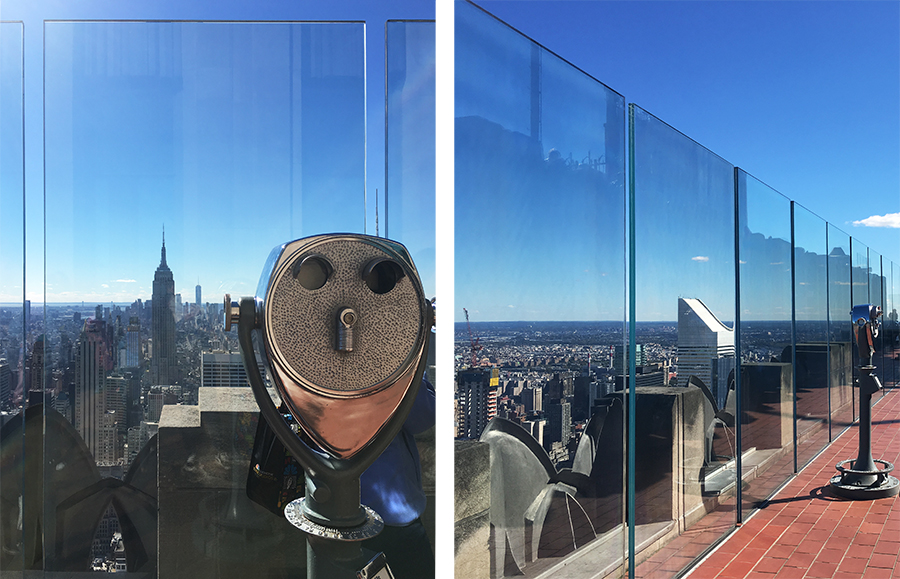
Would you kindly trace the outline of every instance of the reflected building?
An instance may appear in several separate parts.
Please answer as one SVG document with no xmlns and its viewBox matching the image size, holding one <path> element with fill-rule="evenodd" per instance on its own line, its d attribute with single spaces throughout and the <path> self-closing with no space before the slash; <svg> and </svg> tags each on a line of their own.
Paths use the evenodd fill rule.
<svg viewBox="0 0 900 579">
<path fill-rule="evenodd" d="M 166 262 L 166 254 L 165 239 L 163 234 L 160 264 L 155 273 L 153 282 L 152 305 L 152 325 L 151 329 L 152 341 L 151 376 L 152 383 L 156 385 L 167 385 L 175 383 L 177 378 L 176 373 L 175 312 L 175 299 L 173 274 Z"/>
<path fill-rule="evenodd" d="M 678 298 L 678 385 L 685 386 L 690 375 L 696 376 L 706 384 L 715 396 L 720 406 L 724 406 L 730 372 L 735 369 L 735 346 L 734 331 L 723 324 L 700 299 Z"/>
</svg>

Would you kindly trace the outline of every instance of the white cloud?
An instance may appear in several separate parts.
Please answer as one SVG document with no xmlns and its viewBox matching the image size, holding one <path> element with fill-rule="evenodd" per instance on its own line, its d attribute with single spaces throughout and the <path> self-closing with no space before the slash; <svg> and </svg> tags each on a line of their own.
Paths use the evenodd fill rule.
<svg viewBox="0 0 900 579">
<path fill-rule="evenodd" d="M 114 281 L 117 283 L 137 283 L 136 280 L 132 279 L 118 279 Z"/>
<path fill-rule="evenodd" d="M 892 228 L 900 228 L 900 212 L 896 213 L 891 213 L 883 215 L 874 215 L 858 221 L 853 222 L 853 226 L 879 227 Z"/>
<path fill-rule="evenodd" d="M 107 284 L 101 284 L 101 287 L 105 288 L 109 288 L 109 285 Z"/>
<path fill-rule="evenodd" d="M 704 262 L 708 262 L 710 257 L 706 256 L 696 256 L 691 258 L 693 260 L 691 261 Z"/>
</svg>

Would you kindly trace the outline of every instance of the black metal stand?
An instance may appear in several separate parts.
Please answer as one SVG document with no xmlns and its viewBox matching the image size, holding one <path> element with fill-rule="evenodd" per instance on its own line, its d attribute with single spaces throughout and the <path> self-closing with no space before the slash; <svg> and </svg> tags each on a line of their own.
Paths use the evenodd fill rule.
<svg viewBox="0 0 900 579">
<path fill-rule="evenodd" d="M 290 503 L 285 509 L 286 519 L 307 534 L 307 578 L 312 579 L 388 579 L 393 578 L 382 556 L 362 548 L 361 542 L 378 534 L 385 526 L 380 516 L 371 509 L 360 504 L 360 475 L 381 453 L 399 431 L 413 404 L 426 364 L 426 356 L 422 353 L 410 388 L 396 411 L 369 445 L 353 457 L 346 459 L 333 458 L 310 448 L 292 432 L 277 410 L 261 380 L 252 340 L 252 332 L 258 328 L 256 306 L 254 298 L 243 298 L 239 305 L 238 333 L 246 372 L 261 412 L 277 436 L 304 468 L 306 476 L 306 496 Z"/>
<path fill-rule="evenodd" d="M 888 475 L 894 468 L 890 462 L 879 459 L 873 459 L 871 449 L 871 399 L 873 394 L 881 390 L 881 384 L 873 373 L 876 367 L 869 365 L 860 367 L 859 389 L 860 397 L 859 440 L 859 452 L 856 460 L 846 460 L 837 464 L 836 469 L 841 473 L 830 480 L 830 488 L 838 496 L 854 500 L 868 500 L 896 496 L 900 491 L 900 480 Z M 843 465 L 853 462 L 852 468 L 847 468 Z M 884 468 L 878 469 L 875 463 L 881 464 Z"/>
</svg>

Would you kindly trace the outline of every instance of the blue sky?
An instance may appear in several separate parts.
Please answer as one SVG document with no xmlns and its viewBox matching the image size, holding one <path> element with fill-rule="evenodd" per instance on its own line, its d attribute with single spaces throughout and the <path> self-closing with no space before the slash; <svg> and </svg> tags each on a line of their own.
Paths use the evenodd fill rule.
<svg viewBox="0 0 900 579">
<path fill-rule="evenodd" d="M 891 259 L 900 264 L 900 228 L 867 227 L 861 223 L 896 222 L 882 216 L 900 214 L 900 88 L 900 9 L 897 2 L 709 2 L 523 1 L 485 0 L 481 5 L 678 130 Z M 239 295 L 252 290 L 271 240 L 306 234 L 296 215 L 281 207 L 261 211 L 262 225 L 256 225 L 238 205 L 239 193 L 247 192 L 248 207 L 259 201 L 266 181 L 231 178 L 241 167 L 230 163 L 209 174 L 208 211 L 203 211 L 204 196 L 179 193 L 165 201 L 172 211 L 132 203 L 122 209 L 134 209 L 128 220 L 115 221 L 117 188 L 102 189 L 99 177 L 90 174 L 85 190 L 61 194 L 52 175 L 71 174 L 50 142 L 48 152 L 48 216 L 68 214 L 56 200 L 76 193 L 83 219 L 67 222 L 64 228 L 48 221 L 48 267 L 58 258 L 71 271 L 64 288 L 48 286 L 48 299 L 62 299 L 75 294 L 91 299 L 127 301 L 149 295 L 152 273 L 158 263 L 161 228 L 166 224 L 170 266 L 175 270 L 177 289 L 189 301 L 199 280 L 207 300 L 216 301 L 225 290 Z M 272 2 L 125 2 L 108 0 L 58 1 L 4 0 L 0 19 L 25 21 L 27 237 L 30 299 L 42 300 L 43 224 L 43 19 L 366 20 L 365 103 L 367 145 L 364 152 L 367 205 L 360 213 L 369 234 L 375 231 L 374 189 L 381 193 L 380 220 L 384 227 L 384 137 L 383 24 L 386 18 L 431 18 L 435 4 L 421 0 L 372 2 L 367 0 Z M 87 261 L 61 257 L 71 248 L 75 226 L 113 240 Z M 254 166 L 258 172 L 278 160 L 264 155 L 255 160 L 232 150 L 233 158 Z M 185 186 L 198 187 L 199 173 L 171 174 Z M 106 109 L 94 99 L 68 112 L 67 118 L 79 118 L 78 110 Z M 194 240 L 189 234 L 194 224 L 201 224 L 210 239 Z M 285 164 L 268 174 L 277 187 L 284 175 Z M 17 298 L 22 288 L 11 287 L 0 299 Z M 208 156 L 225 143 L 218 137 L 205 152 Z M 56 144 L 61 127 L 57 122 L 48 132 Z M 147 155 L 135 170 L 160 162 Z M 577 316 L 572 305 L 553 317 Z M 148 113 L 143 128 L 159 132 Z M 73 154 L 89 155 L 90 149 L 68 146 Z M 119 127 L 115 115 L 109 115 L 107 129 Z M 545 134 L 567 131 L 565 127 L 545 127 Z M 228 196 L 219 196 L 223 183 L 232 187 Z M 48 276 L 58 276 L 66 269 L 53 267 Z M 116 148 L 110 154 L 127 154 L 128 148 Z M 48 94 L 48 106 L 55 106 L 54 94 Z M 137 188 L 134 199 L 148 198 Z M 46 86 L 59 86 L 55 75 Z M 197 145 L 200 137 L 181 142 Z"/>
<path fill-rule="evenodd" d="M 379 196 L 379 233 L 385 229 L 384 82 L 385 21 L 389 19 L 434 19 L 434 3 L 420 0 L 369 2 L 365 0 L 270 2 L 127 2 L 92 0 L 78 2 L 5 0 L 0 18 L 25 22 L 25 146 L 27 298 L 43 301 L 44 188 L 46 184 L 46 293 L 48 301 L 129 301 L 149 298 L 153 273 L 159 263 L 162 230 L 165 225 L 168 262 L 184 301 L 193 301 L 195 284 L 202 284 L 205 301 L 221 301 L 222 294 L 251 295 L 269 250 L 277 244 L 310 234 L 339 231 L 376 233 L 376 188 Z M 43 21 L 66 20 L 242 20 L 313 21 L 317 24 L 81 23 Z M 21 163 L 7 155 L 3 191 L 4 207 L 13 206 L 21 190 Z M 4 147 L 22 143 L 14 112 L 4 116 Z M 3 248 L 15 248 L 22 229 L 5 214 Z M 6 275 L 0 302 L 21 298 L 21 283 Z M 4 83 L 3 105 L 16 100 L 17 83 Z M 433 294 L 433 260 L 426 260 L 423 275 Z M 418 236 L 411 240 L 412 253 L 428 253 Z M 21 271 L 20 260 L 2 262 L 3 271 Z M 329 59 L 309 59 L 322 47 L 328 47 Z M 395 226 L 392 236 L 404 241 L 404 230 Z M 334 26 L 323 21 L 358 21 Z M 403 205 L 395 197 L 392 209 Z"/>
<path fill-rule="evenodd" d="M 896 263 L 900 263 L 900 2 L 884 2 L 524 1 L 484 0 L 479 5 L 683 134 L 854 237 Z M 505 306 L 493 298 L 500 288 L 489 283 L 457 286 L 457 301 L 496 303 L 487 308 L 467 307 L 478 312 L 477 320 L 508 319 L 529 300 L 523 295 L 512 296 Z M 699 268 L 711 268 L 715 260 L 699 253 L 678 279 L 704 275 L 711 280 L 733 270 L 733 264 L 711 275 L 701 274 Z M 672 298 L 654 300 L 640 290 L 662 317 L 638 314 L 639 319 L 667 319 Z M 638 264 L 638 275 L 658 274 L 653 283 L 673 285 L 665 270 L 649 268 L 648 261 Z M 486 274 L 504 277 L 485 252 L 479 264 Z M 676 223 L 688 214 L 674 202 L 666 213 Z M 761 220 L 756 220 L 757 231 L 767 235 L 780 234 Z M 689 283 L 684 288 L 667 288 L 690 297 L 700 297 Z M 689 228 L 692 235 L 711 235 L 701 222 Z M 562 320 L 577 315 L 574 304 L 555 316 Z M 464 259 L 474 254 L 469 250 L 457 253 L 457 277 Z M 553 319 L 550 311 L 532 313 L 539 319 Z M 730 318 L 734 315 L 723 306 L 721 315 Z"/>
<path fill-rule="evenodd" d="M 661 1 L 484 1 L 480 5 L 678 130 L 855 237 L 896 262 L 900 260 L 900 183 L 900 2 L 890 1 Z M 853 223 L 893 213 L 894 229 L 858 226 Z"/>
</svg>

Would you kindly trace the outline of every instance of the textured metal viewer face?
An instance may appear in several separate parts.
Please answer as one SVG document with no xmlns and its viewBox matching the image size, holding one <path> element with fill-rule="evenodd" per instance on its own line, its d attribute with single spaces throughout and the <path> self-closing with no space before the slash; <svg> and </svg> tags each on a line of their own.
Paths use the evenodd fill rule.
<svg viewBox="0 0 900 579">
<path fill-rule="evenodd" d="M 331 455 L 347 458 L 363 447 L 387 421 L 410 385 L 416 367 L 424 352 L 427 303 L 416 271 L 403 245 L 383 239 L 359 235 L 328 235 L 299 240 L 276 249 L 278 258 L 270 261 L 271 270 L 264 272 L 260 287 L 265 287 L 265 296 L 257 296 L 262 308 L 262 335 L 277 389 L 309 436 Z"/>
</svg>

